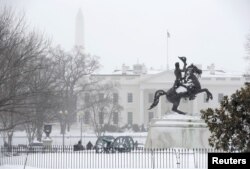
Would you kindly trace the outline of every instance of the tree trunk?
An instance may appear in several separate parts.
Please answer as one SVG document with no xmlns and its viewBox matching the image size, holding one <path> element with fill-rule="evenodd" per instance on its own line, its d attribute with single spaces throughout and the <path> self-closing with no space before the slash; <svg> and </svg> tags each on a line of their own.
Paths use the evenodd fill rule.
<svg viewBox="0 0 250 169">
<path fill-rule="evenodd" d="M 7 132 L 8 140 L 8 145 L 11 146 L 12 146 L 12 142 L 13 136 L 14 131 L 12 130 Z"/>
</svg>

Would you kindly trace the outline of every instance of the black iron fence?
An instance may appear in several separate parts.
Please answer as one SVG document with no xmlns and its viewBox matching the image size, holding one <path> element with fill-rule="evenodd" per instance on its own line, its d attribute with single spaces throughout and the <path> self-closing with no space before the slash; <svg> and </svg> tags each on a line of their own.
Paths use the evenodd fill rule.
<svg viewBox="0 0 250 169">
<path fill-rule="evenodd" d="M 0 165 L 24 165 L 32 167 L 41 168 L 207 168 L 207 160 L 208 152 L 219 152 L 213 149 L 183 149 L 179 148 L 157 149 L 148 149 L 142 148 L 138 149 L 134 149 L 129 152 L 96 153 L 94 149 L 90 150 L 74 151 L 73 146 L 56 146 L 52 145 L 54 146 L 42 147 L 13 146 L 11 147 L 1 147 L 0 158 Z"/>
</svg>

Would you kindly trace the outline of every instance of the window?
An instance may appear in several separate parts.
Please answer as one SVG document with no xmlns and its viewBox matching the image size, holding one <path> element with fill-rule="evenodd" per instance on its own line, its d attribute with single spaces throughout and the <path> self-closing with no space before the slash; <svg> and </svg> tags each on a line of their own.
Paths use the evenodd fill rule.
<svg viewBox="0 0 250 169">
<path fill-rule="evenodd" d="M 103 112 L 99 112 L 99 124 L 103 124 L 104 122 L 104 116 Z"/>
<path fill-rule="evenodd" d="M 207 99 L 207 94 L 205 92 L 204 97 L 204 103 L 208 103 L 209 101 Z"/>
<path fill-rule="evenodd" d="M 220 103 L 223 99 L 224 96 L 223 93 L 219 93 L 218 96 L 218 102 Z"/>
<path fill-rule="evenodd" d="M 148 120 L 150 123 L 151 119 L 155 118 L 154 117 L 154 112 L 149 112 L 148 116 Z"/>
<path fill-rule="evenodd" d="M 114 112 L 113 115 L 113 124 L 117 125 L 118 123 L 118 112 Z"/>
<path fill-rule="evenodd" d="M 90 124 L 90 113 L 91 112 L 87 111 L 85 112 L 84 121 L 85 124 Z"/>
<path fill-rule="evenodd" d="M 131 124 L 132 126 L 133 122 L 133 113 L 132 112 L 128 112 L 128 118 L 127 116 L 128 124 Z"/>
<path fill-rule="evenodd" d="M 118 93 L 113 93 L 113 103 L 116 104 L 118 103 Z"/>
<path fill-rule="evenodd" d="M 133 94 L 132 93 L 128 93 L 127 98 L 128 103 L 132 103 L 133 101 Z"/>
<path fill-rule="evenodd" d="M 236 78 L 234 77 L 232 78 L 231 79 L 231 80 L 236 81 L 240 81 L 240 78 Z"/>
<path fill-rule="evenodd" d="M 216 78 L 216 80 L 226 80 L 226 78 L 221 77 L 217 77 L 219 78 Z"/>
<path fill-rule="evenodd" d="M 148 96 L 148 101 L 149 103 L 153 103 L 154 97 L 153 93 L 149 93 Z"/>
</svg>

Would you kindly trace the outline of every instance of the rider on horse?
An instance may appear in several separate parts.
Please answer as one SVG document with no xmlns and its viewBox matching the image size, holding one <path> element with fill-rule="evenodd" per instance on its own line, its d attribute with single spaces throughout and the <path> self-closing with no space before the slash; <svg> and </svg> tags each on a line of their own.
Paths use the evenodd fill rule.
<svg viewBox="0 0 250 169">
<path fill-rule="evenodd" d="M 180 114 L 187 114 L 177 109 L 180 103 L 181 98 L 189 98 L 189 100 L 191 100 L 195 99 L 195 96 L 199 93 L 205 92 L 207 94 L 207 98 L 206 99 L 208 100 L 213 98 L 212 94 L 209 90 L 205 88 L 201 88 L 200 82 L 199 81 L 197 75 L 199 76 L 202 74 L 202 70 L 198 68 L 194 65 L 193 64 L 189 65 L 186 69 L 186 58 L 184 57 L 179 57 L 179 58 L 184 64 L 184 65 L 183 69 L 180 69 L 178 61 L 175 65 L 176 67 L 174 73 L 175 73 L 176 79 L 172 88 L 171 88 L 165 92 L 164 90 L 158 90 L 156 91 L 154 96 L 154 100 L 149 109 L 151 109 L 155 107 L 159 102 L 160 97 L 164 95 L 165 95 L 167 100 L 171 103 L 173 104 L 172 109 L 172 111 L 176 112 Z M 187 91 L 185 92 L 181 92 L 177 93 L 176 90 L 179 86 L 181 86 L 185 87 Z M 182 76 L 182 72 L 184 72 L 184 76 Z"/>
<path fill-rule="evenodd" d="M 186 57 L 179 57 L 179 58 L 184 64 L 183 69 L 180 69 L 179 62 L 176 62 L 175 65 L 175 69 L 174 73 L 176 77 L 176 79 L 173 86 L 175 90 L 180 86 L 182 86 L 186 88 L 188 88 L 183 84 L 186 83 L 185 77 L 186 79 L 185 74 L 183 78 L 182 76 L 182 72 L 186 72 L 186 65 L 187 65 L 186 61 Z"/>
<path fill-rule="evenodd" d="M 180 69 L 179 62 L 176 62 L 175 65 L 175 69 L 174 73 L 176 77 L 176 79 L 173 86 L 173 87 L 176 92 L 176 89 L 180 86 L 184 87 L 187 91 L 187 95 L 189 96 L 189 100 L 193 100 L 195 97 L 194 93 L 193 95 L 192 92 L 192 85 L 185 85 L 187 82 L 186 75 L 187 77 L 187 72 L 186 65 L 187 65 L 186 61 L 186 57 L 182 56 L 184 57 L 179 57 L 179 58 L 184 64 L 183 69 Z M 182 72 L 184 72 L 184 76 L 182 78 Z"/>
</svg>

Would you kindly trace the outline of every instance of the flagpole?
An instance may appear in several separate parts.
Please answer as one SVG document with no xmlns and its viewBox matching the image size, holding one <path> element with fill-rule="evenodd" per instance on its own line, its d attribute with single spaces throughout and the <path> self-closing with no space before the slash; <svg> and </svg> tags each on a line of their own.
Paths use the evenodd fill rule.
<svg viewBox="0 0 250 169">
<path fill-rule="evenodd" d="M 169 33 L 167 29 L 167 63 L 166 67 L 167 65 L 167 70 L 169 70 L 169 62 L 168 49 L 168 43 Z"/>
</svg>

